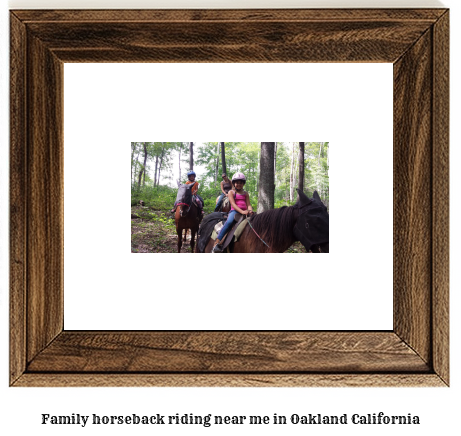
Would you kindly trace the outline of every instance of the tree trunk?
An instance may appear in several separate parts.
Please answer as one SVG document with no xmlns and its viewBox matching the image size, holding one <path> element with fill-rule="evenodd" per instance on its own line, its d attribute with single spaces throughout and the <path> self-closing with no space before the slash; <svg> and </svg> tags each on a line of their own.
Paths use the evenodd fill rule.
<svg viewBox="0 0 461 436">
<path fill-rule="evenodd" d="M 260 213 L 274 208 L 274 156 L 275 142 L 262 142 L 261 145 L 260 171 L 259 182 L 259 199 L 257 212 Z"/>
<path fill-rule="evenodd" d="M 178 188 L 181 184 L 181 159 L 182 143 L 179 149 L 179 155 L 178 159 L 179 169 L 179 173 L 177 182 Z"/>
<path fill-rule="evenodd" d="M 257 167 L 256 182 L 256 191 L 259 192 L 259 184 L 260 166 L 260 153 L 258 150 L 258 163 Z"/>
<path fill-rule="evenodd" d="M 144 143 L 144 165 L 139 174 L 138 185 L 138 187 L 140 187 L 141 181 L 142 176 L 145 171 L 147 160 L 147 143 Z"/>
<path fill-rule="evenodd" d="M 162 166 L 164 154 L 165 146 L 162 147 L 162 152 L 159 166 L 158 170 L 157 187 L 159 186 L 160 177 L 160 173 Z"/>
<path fill-rule="evenodd" d="M 154 188 L 156 185 L 157 176 L 158 166 L 158 162 L 159 158 L 160 157 L 156 156 L 155 163 L 154 181 Z"/>
<path fill-rule="evenodd" d="M 227 174 L 227 170 L 225 156 L 225 147 L 224 142 L 222 142 L 220 143 L 221 147 L 221 153 L 222 167 L 223 173 Z"/>
<path fill-rule="evenodd" d="M 190 154 L 189 161 L 189 170 L 192 171 L 193 171 L 193 166 L 194 162 L 193 157 L 193 142 L 190 142 L 189 145 Z"/>
<path fill-rule="evenodd" d="M 299 167 L 298 188 L 300 191 L 304 192 L 304 166 L 305 168 L 304 161 L 304 156 L 305 146 L 304 142 L 299 142 L 299 154 L 298 159 Z M 299 196 L 298 194 L 298 198 L 299 200 Z"/>
<path fill-rule="evenodd" d="M 134 142 L 132 143 L 132 147 L 131 164 L 131 179 L 133 182 L 133 163 L 134 153 L 136 149 L 136 144 L 138 143 Z"/>
<path fill-rule="evenodd" d="M 219 141 L 217 145 L 216 156 L 217 156 L 216 159 L 215 177 L 215 182 L 219 181 L 218 180 L 219 166 L 219 148 L 220 146 Z"/>
<path fill-rule="evenodd" d="M 135 163 L 135 168 L 133 178 L 134 178 L 133 183 L 135 183 L 136 177 L 137 169 L 139 162 L 139 160 L 138 162 L 140 152 L 138 149 L 138 152 L 136 156 Z"/>
<path fill-rule="evenodd" d="M 324 156 L 323 155 L 322 148 L 324 143 L 322 142 L 320 142 L 319 151 L 318 162 L 319 174 L 321 170 L 321 163 L 320 158 Z M 318 177 L 317 182 L 317 190 L 321 198 L 322 198 L 323 192 L 322 194 L 322 189 L 323 187 L 321 183 L 321 179 L 322 178 Z"/>
<path fill-rule="evenodd" d="M 289 197 L 290 201 L 293 201 L 294 180 L 294 144 L 293 142 L 292 149 L 291 163 L 290 178 L 290 186 Z"/>
</svg>

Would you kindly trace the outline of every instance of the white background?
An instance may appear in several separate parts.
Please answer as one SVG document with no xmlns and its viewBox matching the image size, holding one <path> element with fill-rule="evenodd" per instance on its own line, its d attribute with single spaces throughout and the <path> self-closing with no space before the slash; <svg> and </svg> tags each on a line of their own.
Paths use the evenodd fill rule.
<svg viewBox="0 0 461 436">
<path fill-rule="evenodd" d="M 65 329 L 74 329 L 255 330 L 392 330 L 392 209 L 392 149 L 393 79 L 392 64 L 65 64 L 65 156 L 64 160 L 65 212 Z M 131 141 L 146 139 L 154 141 L 173 141 L 207 137 L 216 140 L 222 135 L 229 141 L 259 141 L 270 136 L 280 141 L 307 138 L 330 141 L 330 253 L 326 255 L 239 255 L 232 258 L 238 280 L 224 282 L 221 256 L 196 257 L 193 269 L 184 265 L 190 260 L 182 254 L 132 254 L 130 248 L 130 218 L 128 213 Z"/>
<path fill-rule="evenodd" d="M 422 424 L 418 426 L 365 426 L 317 427 L 284 426 L 282 432 L 289 434 L 339 434 L 343 435 L 378 434 L 425 434 L 430 432 L 451 435 L 459 431 L 458 419 L 460 394 L 459 359 L 460 328 L 459 313 L 459 275 L 455 269 L 460 257 L 452 247 L 451 252 L 452 269 L 451 284 L 451 387 L 446 389 L 362 388 L 295 389 L 275 388 L 246 389 L 240 388 L 83 388 L 79 389 L 25 388 L 8 388 L 8 226 L 8 189 L 8 107 L 1 105 L 1 223 L 1 242 L 0 265 L 2 275 L 0 301 L 2 359 L 0 364 L 1 386 L 0 428 L 4 434 L 20 434 L 24 431 L 34 435 L 65 434 L 154 434 L 174 434 L 186 431 L 190 434 L 201 434 L 205 431 L 214 434 L 233 434 L 237 431 L 247 434 L 280 434 L 279 427 L 272 426 L 236 428 L 232 426 L 210 428 L 196 427 L 133 428 L 127 427 L 64 427 L 39 424 L 41 412 L 59 415 L 78 413 L 88 415 L 94 413 L 102 415 L 137 414 L 167 414 L 183 413 L 227 415 L 283 415 L 315 413 L 331 414 L 384 412 L 388 415 L 409 413 L 420 416 Z M 109 1 L 73 2 L 11 1 L 11 8 L 30 7 L 156 7 L 162 2 L 135 2 Z M 459 77 L 460 6 L 454 1 L 445 1 L 445 5 L 451 7 L 451 78 Z M 1 19 L 1 101 L 8 101 L 8 65 L 7 10 L 3 4 Z M 458 169 L 460 155 L 457 147 L 451 146 L 451 223 L 460 222 L 458 186 L 461 182 Z M 451 84 L 452 104 L 451 145 L 457 144 L 460 140 L 459 124 L 456 119 L 459 115 L 459 85 L 453 79 Z M 369 6 L 406 6 L 439 5 L 435 2 L 364 2 L 336 1 L 327 5 L 336 7 Z M 288 6 L 318 6 L 319 3 L 306 1 L 285 3 L 263 2 L 265 7 Z M 454 225 L 451 231 L 451 246 L 455 248 L 460 233 Z M 261 2 L 246 2 L 246 6 L 262 6 Z M 213 6 L 212 1 L 199 3 L 200 6 Z M 230 3 L 213 3 L 226 6 Z"/>
</svg>

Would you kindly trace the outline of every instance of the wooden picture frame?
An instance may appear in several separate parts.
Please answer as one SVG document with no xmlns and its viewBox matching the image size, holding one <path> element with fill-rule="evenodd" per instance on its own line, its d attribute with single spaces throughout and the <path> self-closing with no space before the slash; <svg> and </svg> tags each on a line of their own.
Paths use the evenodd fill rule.
<svg viewBox="0 0 461 436">
<path fill-rule="evenodd" d="M 449 11 L 445 9 L 310 9 L 300 10 L 11 10 L 11 161 L 10 230 L 11 239 L 10 386 L 449 386 L 449 221 L 448 201 L 449 103 L 448 57 L 449 49 Z M 63 273 L 64 251 L 63 228 L 63 62 L 393 62 L 394 75 L 394 290 L 394 325 L 392 331 L 109 331 L 64 331 L 63 326 Z"/>
</svg>

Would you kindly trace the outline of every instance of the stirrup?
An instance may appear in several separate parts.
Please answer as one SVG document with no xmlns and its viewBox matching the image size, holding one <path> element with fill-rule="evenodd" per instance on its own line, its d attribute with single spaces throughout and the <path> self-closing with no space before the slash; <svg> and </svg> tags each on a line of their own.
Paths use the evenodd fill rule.
<svg viewBox="0 0 461 436">
<path fill-rule="evenodd" d="M 214 253 L 221 253 L 223 252 L 222 241 L 223 240 L 216 239 L 215 241 L 215 245 L 213 247 L 211 252 Z"/>
<path fill-rule="evenodd" d="M 214 246 L 212 250 L 212 253 L 223 253 L 223 249 L 222 244 L 218 244 Z"/>
</svg>

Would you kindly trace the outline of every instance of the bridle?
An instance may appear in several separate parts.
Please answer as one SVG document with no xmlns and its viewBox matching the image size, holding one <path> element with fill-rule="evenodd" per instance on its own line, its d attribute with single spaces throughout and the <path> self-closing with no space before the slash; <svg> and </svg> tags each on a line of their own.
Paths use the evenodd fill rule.
<svg viewBox="0 0 461 436">
<path fill-rule="evenodd" d="M 296 224 L 293 231 L 296 237 L 306 248 L 308 250 L 315 245 L 320 245 L 320 244 L 309 241 L 311 245 L 308 249 L 306 244 L 308 241 L 303 236 L 302 227 L 309 230 L 309 224 L 306 218 L 305 222 L 303 227 L 301 222 L 300 217 L 310 212 L 308 210 L 302 211 L 302 209 L 311 206 L 315 209 L 317 204 L 312 205 L 313 202 L 312 200 L 300 206 L 298 204 L 298 215 Z"/>
<path fill-rule="evenodd" d="M 188 208 L 186 212 L 185 211 L 186 215 L 189 211 L 192 205 L 192 203 L 189 205 L 185 203 L 178 203 L 177 206 L 187 206 Z M 180 215 L 183 216 L 182 214 L 183 210 L 181 208 L 180 213 Z"/>
</svg>

